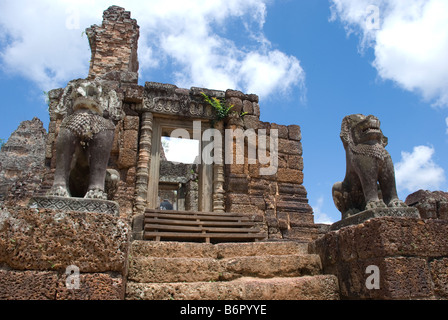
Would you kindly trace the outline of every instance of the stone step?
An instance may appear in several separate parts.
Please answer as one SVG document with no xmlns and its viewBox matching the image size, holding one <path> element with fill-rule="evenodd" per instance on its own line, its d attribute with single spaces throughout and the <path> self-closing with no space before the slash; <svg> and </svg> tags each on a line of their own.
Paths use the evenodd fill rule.
<svg viewBox="0 0 448 320">
<path fill-rule="evenodd" d="M 133 282 L 146 283 L 189 282 L 212 281 L 228 281 L 247 276 L 262 278 L 287 277 L 298 277 L 308 275 L 318 275 L 321 271 L 321 261 L 319 255 L 309 254 L 292 254 L 288 255 L 273 255 L 251 256 L 242 256 L 218 259 L 209 257 L 199 258 L 189 258 L 185 257 L 175 258 L 149 257 L 133 257 L 129 259 L 129 265 L 128 280 Z"/>
<path fill-rule="evenodd" d="M 132 241 L 130 256 L 135 258 L 138 257 L 155 257 L 178 258 L 182 257 L 197 258 L 213 258 L 218 259 L 242 256 L 284 255 L 295 254 L 308 254 L 308 243 L 289 241 L 271 241 L 261 242 L 239 243 L 221 243 L 216 245 L 204 243 L 180 242 L 167 242 L 145 241 Z"/>
<path fill-rule="evenodd" d="M 208 282 L 148 284 L 128 282 L 126 292 L 126 299 L 129 300 L 339 300 L 338 282 L 336 277 L 332 275 L 318 275 L 316 276 L 310 276 L 287 278 L 279 278 L 261 279 L 248 277 L 226 282 Z"/>
</svg>

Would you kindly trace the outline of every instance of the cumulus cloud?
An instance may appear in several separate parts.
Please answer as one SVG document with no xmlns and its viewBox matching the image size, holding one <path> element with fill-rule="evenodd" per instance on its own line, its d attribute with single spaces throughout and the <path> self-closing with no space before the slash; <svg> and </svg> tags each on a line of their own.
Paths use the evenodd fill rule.
<svg viewBox="0 0 448 320">
<path fill-rule="evenodd" d="M 445 180 L 445 173 L 443 169 L 433 161 L 433 157 L 435 153 L 434 148 L 426 146 L 415 146 L 412 153 L 406 152 L 401 152 L 402 158 L 395 166 L 397 187 L 398 191 L 405 191 L 414 192 L 420 189 L 439 189 L 442 184 Z"/>
<path fill-rule="evenodd" d="M 361 36 L 360 49 L 373 48 L 375 55 L 373 65 L 382 79 L 391 80 L 404 89 L 420 94 L 425 100 L 436 106 L 448 106 L 448 43 L 448 2 L 444 0 L 415 0 L 411 1 L 395 0 L 332 0 L 332 20 L 339 19 L 344 25 L 348 33 L 357 33 Z M 377 29 L 372 21 L 376 19 L 379 24 Z"/>
<path fill-rule="evenodd" d="M 322 195 L 319 199 L 318 197 L 317 203 L 313 206 L 314 215 L 314 219 L 315 223 L 327 224 L 331 224 L 335 222 L 334 219 L 330 218 L 330 216 L 323 212 L 322 213 L 322 209 L 324 204 L 324 198 Z"/>
<path fill-rule="evenodd" d="M 118 0 L 114 4 L 122 6 L 132 12 L 132 17 L 137 19 L 141 29 L 139 48 L 140 72 L 146 80 L 157 81 L 156 77 L 149 79 L 144 76 L 154 76 L 158 70 L 170 70 L 173 82 L 182 87 L 201 86 L 224 90 L 230 88 L 257 94 L 265 98 L 275 90 L 298 88 L 304 88 L 305 74 L 298 59 L 273 49 L 269 41 L 263 34 L 263 27 L 267 13 L 266 0 L 224 0 L 210 1 L 156 0 L 152 1 Z M 61 1 L 45 0 L 0 1 L 0 63 L 3 70 L 21 75 L 33 81 L 45 91 L 62 85 L 74 78 L 83 78 L 87 76 L 90 52 L 86 35 L 83 35 L 83 30 L 93 24 L 101 24 L 102 13 L 111 3 L 106 0 L 87 1 L 83 0 L 65 0 Z M 242 27 L 238 36 L 244 38 L 245 46 L 239 46 L 224 33 L 230 23 L 239 23 Z"/>
</svg>

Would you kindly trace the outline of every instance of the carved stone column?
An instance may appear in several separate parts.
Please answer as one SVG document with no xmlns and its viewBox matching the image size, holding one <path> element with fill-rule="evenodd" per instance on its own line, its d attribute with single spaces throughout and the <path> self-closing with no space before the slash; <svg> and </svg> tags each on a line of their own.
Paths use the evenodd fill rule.
<svg viewBox="0 0 448 320">
<path fill-rule="evenodd" d="M 214 153 L 219 152 L 221 155 L 222 163 L 214 163 L 213 172 L 213 212 L 224 213 L 225 211 L 225 195 L 224 184 L 225 180 L 224 171 L 224 151 L 223 153 L 224 148 L 222 147 L 224 144 L 224 127 L 222 122 L 220 122 L 215 124 L 215 128 L 221 132 L 221 136 L 223 140 L 221 144 L 221 148 L 218 148 L 216 144 L 215 145 Z"/>
<path fill-rule="evenodd" d="M 147 200 L 148 184 L 151 156 L 152 135 L 153 125 L 153 114 L 150 112 L 144 112 L 142 114 L 140 134 L 140 139 L 138 161 L 137 165 L 136 180 L 136 199 L 134 209 L 134 216 L 138 215 L 143 213 L 147 205 Z"/>
</svg>

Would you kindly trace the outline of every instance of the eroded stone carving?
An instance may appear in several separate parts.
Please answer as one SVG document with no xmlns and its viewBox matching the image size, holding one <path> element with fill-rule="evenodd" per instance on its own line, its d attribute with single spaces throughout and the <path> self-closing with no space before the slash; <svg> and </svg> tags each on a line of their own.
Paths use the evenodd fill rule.
<svg viewBox="0 0 448 320">
<path fill-rule="evenodd" d="M 115 126 L 114 122 L 123 118 L 122 101 L 114 85 L 99 81 L 76 80 L 69 83 L 65 89 L 59 104 L 56 108 L 55 113 L 59 114 L 63 119 L 56 144 L 56 167 L 54 183 L 48 195 L 63 197 L 83 197 L 89 199 L 107 200 L 108 196 L 105 184 L 112 190 L 119 179 L 116 171 L 107 173 L 107 166 L 113 142 Z M 106 184 L 106 176 L 109 178 Z"/>
<path fill-rule="evenodd" d="M 380 128 L 380 121 L 376 117 L 371 115 L 367 116 L 359 114 L 355 114 L 346 117 L 343 119 L 340 136 L 346 152 L 346 175 L 344 181 L 336 183 L 333 187 L 332 193 L 335 204 L 344 219 L 363 211 L 380 208 L 404 208 L 408 206 L 398 198 L 396 187 L 394 168 L 392 160 L 390 155 L 385 148 L 388 143 L 388 139 L 383 134 Z"/>
</svg>

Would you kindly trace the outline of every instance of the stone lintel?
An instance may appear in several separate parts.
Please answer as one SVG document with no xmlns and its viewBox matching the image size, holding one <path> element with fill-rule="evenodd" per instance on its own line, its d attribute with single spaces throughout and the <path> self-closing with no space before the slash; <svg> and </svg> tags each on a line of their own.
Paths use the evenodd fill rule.
<svg viewBox="0 0 448 320">
<path fill-rule="evenodd" d="M 419 212 L 416 208 L 406 207 L 404 208 L 379 208 L 368 210 L 361 212 L 337 222 L 331 225 L 330 230 L 335 231 L 347 226 L 360 224 L 368 220 L 373 218 L 388 217 L 399 217 L 420 218 Z"/>
<path fill-rule="evenodd" d="M 74 198 L 68 198 L 53 196 L 42 196 L 40 197 L 35 197 L 30 200 L 29 205 L 30 208 L 43 209 L 49 209 L 65 211 L 71 211 L 91 213 L 101 213 L 108 214 L 119 217 L 119 205 L 115 202 L 111 201 L 94 199 Z"/>
</svg>

